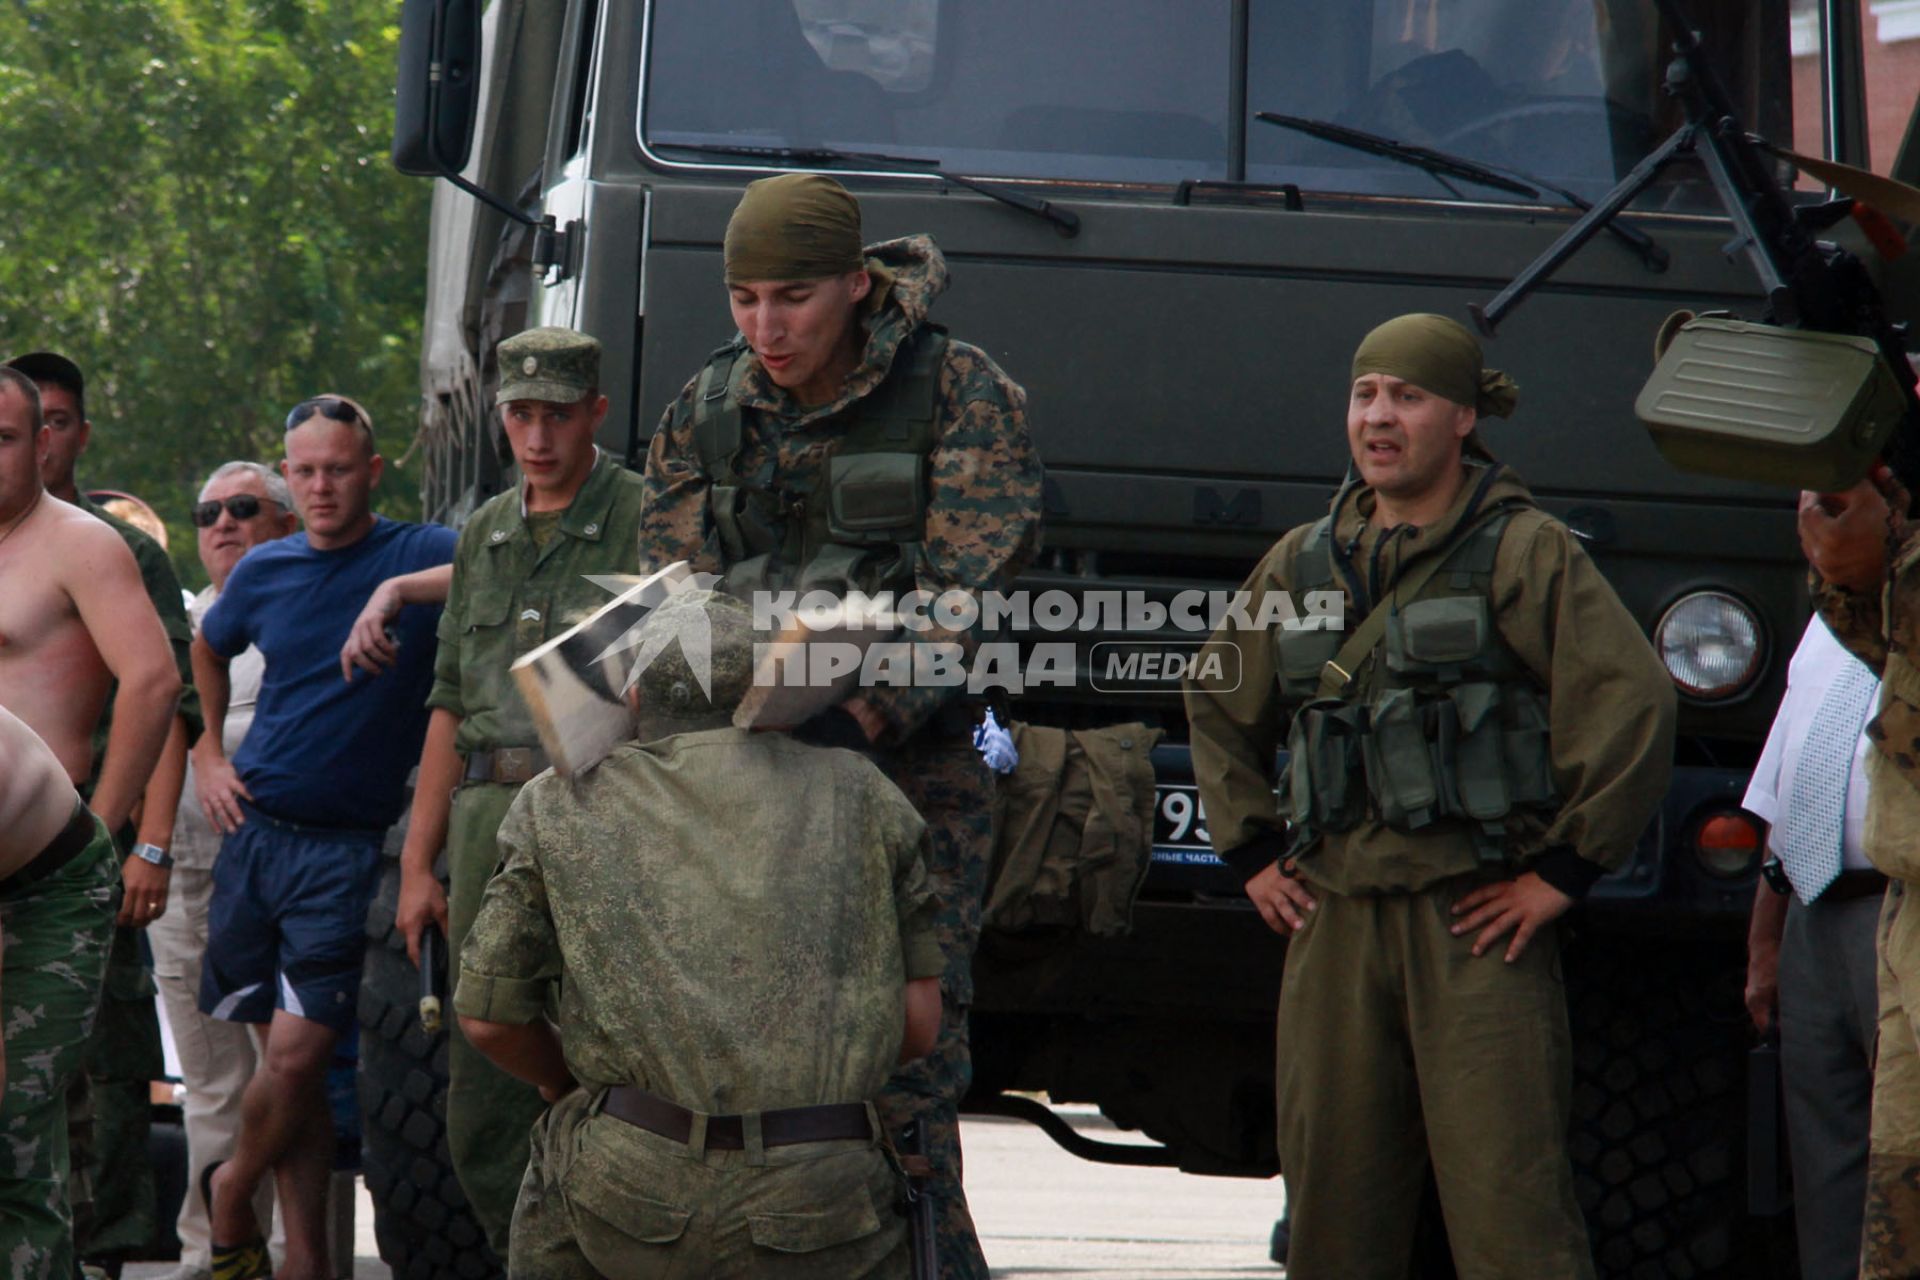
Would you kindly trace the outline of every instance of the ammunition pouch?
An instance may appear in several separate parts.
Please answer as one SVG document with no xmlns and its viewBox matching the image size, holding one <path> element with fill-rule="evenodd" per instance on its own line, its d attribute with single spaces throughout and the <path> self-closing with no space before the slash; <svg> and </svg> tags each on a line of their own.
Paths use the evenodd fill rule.
<svg viewBox="0 0 1920 1280">
<path fill-rule="evenodd" d="M 1131 908 L 1150 863 L 1156 794 L 1150 753 L 1163 731 L 1138 722 L 1098 729 L 1070 730 L 1016 723 L 1009 727 L 1020 758 L 1013 773 L 1001 779 L 996 794 L 994 851 L 985 911 L 985 926 L 1002 933 L 1046 928 L 1112 938 L 1129 932 Z"/>
</svg>

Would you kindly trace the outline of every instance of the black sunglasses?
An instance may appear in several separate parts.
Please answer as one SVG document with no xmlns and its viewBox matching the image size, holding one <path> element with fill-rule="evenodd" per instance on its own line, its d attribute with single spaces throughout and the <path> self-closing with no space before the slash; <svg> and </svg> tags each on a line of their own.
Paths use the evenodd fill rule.
<svg viewBox="0 0 1920 1280">
<path fill-rule="evenodd" d="M 260 514 L 262 499 L 250 494 L 235 494 L 223 500 L 209 500 L 196 503 L 191 510 L 191 520 L 196 527 L 205 528 L 213 526 L 219 519 L 223 508 L 237 520 L 248 520 Z"/>
<path fill-rule="evenodd" d="M 359 425 L 371 435 L 371 429 L 358 407 L 343 398 L 327 396 L 308 399 L 297 404 L 289 411 L 285 423 L 285 431 L 291 431 L 317 414 L 328 419 L 342 423 Z"/>
</svg>

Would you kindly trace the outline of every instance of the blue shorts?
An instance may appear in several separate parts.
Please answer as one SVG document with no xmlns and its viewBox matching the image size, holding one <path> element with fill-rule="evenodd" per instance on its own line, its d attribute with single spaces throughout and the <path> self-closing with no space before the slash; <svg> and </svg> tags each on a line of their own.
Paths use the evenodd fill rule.
<svg viewBox="0 0 1920 1280">
<path fill-rule="evenodd" d="M 344 1033 L 354 1027 L 364 951 L 366 915 L 377 885 L 384 832 L 319 828 L 286 823 L 245 805 L 243 826 L 224 839 L 214 869 L 199 1007 L 210 1016 L 236 1022 L 268 1023 L 278 1008 Z"/>
</svg>

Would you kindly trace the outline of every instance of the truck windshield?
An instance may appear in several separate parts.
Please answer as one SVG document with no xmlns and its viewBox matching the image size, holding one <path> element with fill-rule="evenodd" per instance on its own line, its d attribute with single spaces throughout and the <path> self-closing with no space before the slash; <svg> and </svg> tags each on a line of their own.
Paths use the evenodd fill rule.
<svg viewBox="0 0 1920 1280">
<path fill-rule="evenodd" d="M 1235 23 L 1235 0 L 652 0 L 640 131 L 644 146 L 663 160 L 701 160 L 678 146 L 750 145 L 923 155 L 956 174 L 1125 184 L 1236 181 L 1356 194 L 1453 197 L 1431 174 L 1254 121 L 1257 110 L 1322 119 L 1494 165 L 1523 169 L 1590 198 L 1605 191 L 1679 122 L 1661 87 L 1670 38 L 1651 0 L 1244 0 L 1245 23 Z M 1687 15 L 1704 32 L 1750 128 L 1793 145 L 1789 0 L 1688 0 Z M 1642 199 L 1667 209 L 1711 207 L 1707 185 L 1686 165 Z M 1511 200 L 1512 196 L 1463 186 L 1466 199 Z"/>
</svg>

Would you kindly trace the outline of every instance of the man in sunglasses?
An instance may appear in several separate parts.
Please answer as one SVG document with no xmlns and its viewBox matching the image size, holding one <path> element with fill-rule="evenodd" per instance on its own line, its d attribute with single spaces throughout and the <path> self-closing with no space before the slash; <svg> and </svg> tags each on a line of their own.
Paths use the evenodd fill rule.
<svg viewBox="0 0 1920 1280">
<path fill-rule="evenodd" d="M 146 1244 L 154 1236 L 154 1181 L 147 1157 L 151 1081 L 165 1073 L 150 971 L 136 936 L 164 912 L 170 885 L 170 839 L 190 742 L 202 726 L 188 655 L 191 631 L 177 574 L 167 553 L 151 536 L 92 502 L 76 483 L 76 462 L 92 440 L 93 425 L 87 416 L 84 374 L 74 361 L 54 351 L 35 351 L 6 362 L 38 386 L 48 436 L 39 471 L 47 494 L 77 507 L 112 527 L 133 553 L 146 592 L 162 622 L 184 690 L 159 762 L 145 784 L 136 827 L 129 821 L 113 832 L 123 856 L 123 893 L 111 955 L 107 991 L 69 1108 L 78 1118 L 72 1131 L 76 1239 L 82 1258 L 105 1265 Z M 91 737 L 95 772 L 83 790 L 97 784 L 118 697 L 111 691 Z"/>
<path fill-rule="evenodd" d="M 242 1094 L 258 1063 L 253 1039 L 245 1027 L 202 1014 L 198 1002 L 214 866 L 222 837 L 200 808 L 190 768 L 175 821 L 171 850 L 176 861 L 167 909 L 149 928 L 156 980 L 165 1006 L 187 1093 L 184 1122 L 190 1171 L 231 1156 L 238 1131 Z M 231 461 L 214 470 L 191 510 L 200 560 L 212 581 L 188 606 L 196 625 L 217 598 L 234 568 L 251 547 L 291 535 L 298 526 L 285 480 L 273 469 L 253 461 Z M 223 751 L 231 759 L 252 720 L 265 659 L 251 646 L 229 665 L 230 693 L 224 724 Z M 180 1266 L 169 1280 L 207 1280 L 211 1273 L 209 1228 L 204 1204 L 196 1193 L 184 1196 L 175 1228 L 181 1245 Z M 272 1202 L 265 1194 L 258 1199 L 263 1208 Z"/>
<path fill-rule="evenodd" d="M 193 752 L 197 793 L 207 817 L 226 834 L 215 867 L 200 999 L 203 1012 L 265 1031 L 262 1065 L 247 1086 L 234 1154 L 199 1179 L 211 1223 L 211 1271 L 220 1280 L 251 1280 L 273 1269 L 251 1201 L 264 1177 L 274 1176 L 286 1241 L 282 1280 L 322 1280 L 330 1274 L 324 1226 L 325 1194 L 333 1156 L 333 1128 L 324 1085 L 335 1044 L 354 1025 L 368 906 L 376 883 L 383 833 L 401 816 L 406 778 L 425 734 L 438 608 L 403 608 L 394 621 L 394 662 L 380 674 L 342 681 L 337 656 L 368 595 L 385 579 L 448 563 L 456 540 L 451 529 L 392 521 L 373 513 L 371 499 L 384 467 L 367 413 L 349 398 L 329 394 L 298 404 L 288 416 L 283 471 L 305 532 L 256 547 L 233 568 L 192 646 L 209 723 Z M 233 682 L 231 666 L 251 645 L 265 658 L 253 721 L 238 752 L 229 760 L 223 738 Z"/>
</svg>

